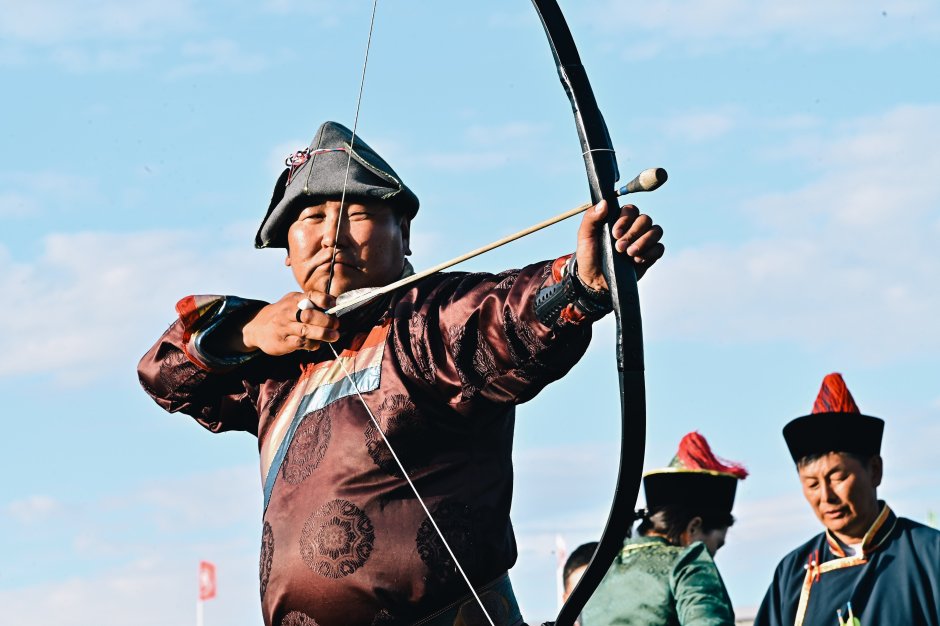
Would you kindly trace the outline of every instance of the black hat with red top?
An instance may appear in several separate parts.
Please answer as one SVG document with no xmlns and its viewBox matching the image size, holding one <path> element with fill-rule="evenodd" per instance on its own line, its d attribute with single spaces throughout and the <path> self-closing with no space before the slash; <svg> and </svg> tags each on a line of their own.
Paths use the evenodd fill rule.
<svg viewBox="0 0 940 626">
<path fill-rule="evenodd" d="M 840 373 L 831 373 L 825 377 L 811 413 L 794 419 L 784 427 L 783 434 L 793 460 L 798 463 L 802 458 L 836 452 L 850 453 L 866 458 L 880 454 L 884 423 L 883 419 L 861 414 Z"/>
<path fill-rule="evenodd" d="M 699 432 L 690 432 L 680 442 L 678 451 L 667 467 L 646 472 L 643 478 L 647 509 L 651 511 L 662 507 L 679 506 L 687 509 L 731 512 L 738 482 L 749 474 L 742 464 L 718 458 L 712 451 L 706 439 Z"/>
</svg>

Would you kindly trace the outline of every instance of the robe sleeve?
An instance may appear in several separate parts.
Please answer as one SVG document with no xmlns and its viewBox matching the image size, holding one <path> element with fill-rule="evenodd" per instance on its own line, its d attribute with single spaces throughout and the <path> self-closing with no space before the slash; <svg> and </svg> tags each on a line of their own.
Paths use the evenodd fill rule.
<svg viewBox="0 0 940 626">
<path fill-rule="evenodd" d="M 549 326 L 538 319 L 534 303 L 541 290 L 560 280 L 552 269 L 564 264 L 557 261 L 540 263 L 501 274 L 448 274 L 423 284 L 400 299 L 395 308 L 395 352 L 401 370 L 416 384 L 441 399 L 462 415 L 485 415 L 487 406 L 515 405 L 529 400 L 548 384 L 564 376 L 584 353 L 591 339 L 591 318 L 570 307 L 564 309 Z"/>
<path fill-rule="evenodd" d="M 670 585 L 675 598 L 677 615 L 682 626 L 734 626 L 734 614 L 728 594 L 715 564 L 703 543 L 697 542 L 689 546 L 676 562 L 670 580 Z"/>
<path fill-rule="evenodd" d="M 229 315 L 238 310 L 261 303 L 223 296 L 189 296 L 178 303 L 179 317 L 142 358 L 138 366 L 138 377 L 143 388 L 163 409 L 171 413 L 180 412 L 192 416 L 203 426 L 213 432 L 232 430 L 247 431 L 258 434 L 257 387 L 245 378 L 245 369 L 256 354 L 221 357 L 212 355 L 202 347 L 201 340 Z"/>
</svg>

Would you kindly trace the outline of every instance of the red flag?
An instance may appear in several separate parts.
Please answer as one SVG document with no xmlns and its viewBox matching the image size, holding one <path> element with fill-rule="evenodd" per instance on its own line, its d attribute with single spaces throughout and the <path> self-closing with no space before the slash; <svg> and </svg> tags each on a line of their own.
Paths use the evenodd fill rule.
<svg viewBox="0 0 940 626">
<path fill-rule="evenodd" d="M 199 600 L 202 601 L 214 598 L 217 590 L 216 585 L 216 572 L 214 564 L 201 560 L 199 570 Z"/>
</svg>

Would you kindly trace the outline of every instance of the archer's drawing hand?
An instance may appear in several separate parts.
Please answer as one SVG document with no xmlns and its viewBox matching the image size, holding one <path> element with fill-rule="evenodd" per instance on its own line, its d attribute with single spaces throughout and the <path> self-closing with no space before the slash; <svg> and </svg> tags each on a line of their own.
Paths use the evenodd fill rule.
<svg viewBox="0 0 940 626">
<path fill-rule="evenodd" d="M 285 295 L 278 301 L 261 308 L 242 328 L 241 338 L 247 352 L 258 349 L 267 354 L 275 356 L 287 354 L 300 349 L 307 350 L 316 350 L 322 342 L 333 342 L 339 339 L 339 319 L 322 311 L 335 305 L 335 297 L 321 292 L 312 292 L 306 293 L 292 292 Z M 306 298 L 321 310 L 315 308 L 300 310 L 297 303 Z"/>
<path fill-rule="evenodd" d="M 640 213 L 638 208 L 632 204 L 620 207 L 620 216 L 616 222 L 613 231 L 615 241 L 615 254 L 625 254 L 631 258 L 638 278 L 642 277 L 650 266 L 664 255 L 664 247 L 660 242 L 664 232 L 661 227 L 654 224 L 651 217 Z M 592 209 L 586 211 L 578 231 L 578 241 L 576 253 L 579 277 L 584 284 L 595 290 L 608 290 L 607 282 L 602 272 L 602 238 L 606 236 L 607 201 L 601 201 Z"/>
</svg>

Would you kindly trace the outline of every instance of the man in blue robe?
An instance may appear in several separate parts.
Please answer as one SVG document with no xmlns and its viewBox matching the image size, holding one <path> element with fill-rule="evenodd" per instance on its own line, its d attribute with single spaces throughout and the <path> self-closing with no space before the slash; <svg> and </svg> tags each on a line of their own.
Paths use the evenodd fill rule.
<svg viewBox="0 0 940 626">
<path fill-rule="evenodd" d="M 876 491 L 882 480 L 883 464 L 880 451 L 884 420 L 861 414 L 839 373 L 826 376 L 811 414 L 792 420 L 782 431 L 797 468 L 804 496 L 826 530 L 787 555 L 779 564 L 756 619 L 754 626 L 940 626 L 940 531 L 895 515 L 885 502 L 878 500 Z"/>
</svg>

